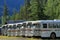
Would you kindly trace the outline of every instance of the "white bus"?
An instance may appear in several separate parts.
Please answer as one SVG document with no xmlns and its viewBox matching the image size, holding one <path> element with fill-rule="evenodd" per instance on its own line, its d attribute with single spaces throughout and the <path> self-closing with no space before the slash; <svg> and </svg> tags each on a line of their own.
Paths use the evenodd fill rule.
<svg viewBox="0 0 60 40">
<path fill-rule="evenodd" d="M 2 25 L 2 32 L 1 30 L 2 34 L 2 35 L 7 36 L 7 30 L 8 28 L 7 23 L 6 25 Z"/>
<path fill-rule="evenodd" d="M 39 33 L 40 35 L 40 30 L 39 32 L 40 27 L 38 25 L 40 24 L 39 21 L 27 21 L 26 23 L 25 32 L 25 36 L 30 37 L 36 36 L 40 36 Z M 37 30 L 37 31 L 36 32 L 36 30 Z"/>
<path fill-rule="evenodd" d="M 6 24 L 8 25 L 7 34 L 9 36 L 13 36 L 14 35 L 14 31 L 12 31 L 16 29 L 13 28 L 14 24 Z"/>
<path fill-rule="evenodd" d="M 28 32 L 29 30 L 27 30 L 27 36 L 31 35 L 35 37 L 35 36 L 41 36 L 41 37 L 51 37 L 51 38 L 60 37 L 60 20 L 39 20 L 39 21 L 31 21 L 32 22 L 31 28 L 30 29 L 31 32 Z M 27 28 L 27 29 L 29 29 Z M 30 33 L 30 34 L 29 33 Z M 28 34 L 29 34 L 29 35 Z"/>
<path fill-rule="evenodd" d="M 19 23 L 10 24 L 2 25 L 2 30 L 3 30 L 2 34 L 6 35 L 8 31 L 8 35 L 9 35 L 13 36 L 11 35 L 15 36 L 13 35 L 18 36 L 35 36 L 48 37 L 55 38 L 56 37 L 60 37 L 60 20 L 39 20 L 35 21 L 27 21 Z M 10 31 L 10 35 L 9 33 Z"/>
<path fill-rule="evenodd" d="M 22 23 L 15 23 L 13 24 L 7 24 L 8 26 L 8 36 L 22 36 L 23 34 L 22 35 L 22 30 L 20 29 L 23 29 Z"/>
<path fill-rule="evenodd" d="M 52 37 L 50 38 L 60 37 L 60 20 L 41 20 L 40 23 L 41 27 L 40 28 L 40 36 L 43 37 Z"/>
<path fill-rule="evenodd" d="M 22 32 L 23 34 L 22 30 L 24 27 L 23 28 L 23 23 L 16 23 L 17 28 L 16 26 L 17 34 L 17 36 L 22 36 L 23 35 Z"/>
<path fill-rule="evenodd" d="M 40 21 L 33 21 L 32 24 L 32 29 L 34 38 L 35 37 L 40 37 L 40 28 L 41 26 Z"/>
<path fill-rule="evenodd" d="M 26 21 L 25 33 L 26 38 L 27 37 L 29 37 L 33 36 L 32 33 L 32 28 L 31 30 L 32 24 L 32 22 L 30 21 Z"/>
</svg>

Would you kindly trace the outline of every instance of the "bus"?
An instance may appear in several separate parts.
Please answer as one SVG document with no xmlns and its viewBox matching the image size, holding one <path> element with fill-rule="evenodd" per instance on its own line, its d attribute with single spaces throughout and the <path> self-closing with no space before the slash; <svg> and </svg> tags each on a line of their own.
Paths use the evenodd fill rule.
<svg viewBox="0 0 60 40">
<path fill-rule="evenodd" d="M 38 20 L 36 21 L 30 21 L 31 23 L 30 28 L 28 27 L 30 26 L 26 26 L 29 28 L 26 29 L 29 29 L 29 30 L 26 30 L 26 34 L 27 36 L 31 36 L 31 35 L 35 37 L 35 36 L 38 37 L 49 37 L 53 38 L 60 37 L 60 20 Z M 30 32 L 28 31 L 30 30 Z M 29 22 L 28 21 L 28 23 L 29 23 Z"/>
<path fill-rule="evenodd" d="M 15 24 L 7 24 L 8 26 L 7 32 L 7 36 L 13 36 L 14 34 L 14 33 L 13 29 L 14 31 L 13 26 Z"/>
<path fill-rule="evenodd" d="M 12 24 L 7 24 L 8 26 L 8 36 L 22 36 L 22 31 L 21 33 L 22 30 L 20 29 L 24 29 L 22 27 L 22 23 L 16 23 Z"/>
<path fill-rule="evenodd" d="M 32 26 L 32 22 L 30 21 L 26 21 L 25 32 L 25 36 L 28 37 L 32 37 L 32 35 L 33 37 L 31 28 Z"/>
<path fill-rule="evenodd" d="M 33 37 L 40 37 L 40 28 L 41 26 L 40 21 L 34 21 L 33 20 L 32 25 Z"/>
<path fill-rule="evenodd" d="M 26 23 L 25 32 L 25 36 L 29 37 L 38 36 L 40 35 L 38 34 L 39 32 L 40 33 L 39 29 L 41 28 L 37 25 L 39 25 L 39 21 L 27 21 Z M 38 30 L 38 32 L 37 34 L 37 32 Z M 37 31 L 36 31 L 36 30 L 37 30 Z"/>
<path fill-rule="evenodd" d="M 43 37 L 49 37 L 53 38 L 60 37 L 60 20 L 40 20 L 40 36 Z"/>
<path fill-rule="evenodd" d="M 7 30 L 8 28 L 7 23 L 6 25 L 2 25 L 2 27 L 1 32 L 3 36 L 7 36 Z"/>
<path fill-rule="evenodd" d="M 53 38 L 60 37 L 60 20 L 38 20 L 34 21 L 28 21 L 17 23 L 10 24 L 2 25 L 2 33 L 3 35 L 14 36 L 26 36 L 30 37 L 34 36 L 38 37 L 36 36 L 45 37 L 49 37 Z"/>
</svg>

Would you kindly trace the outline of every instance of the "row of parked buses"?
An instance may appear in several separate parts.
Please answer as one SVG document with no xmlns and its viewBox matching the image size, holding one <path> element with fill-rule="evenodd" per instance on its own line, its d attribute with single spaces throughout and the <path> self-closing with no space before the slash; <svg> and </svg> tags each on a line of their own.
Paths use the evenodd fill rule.
<svg viewBox="0 0 60 40">
<path fill-rule="evenodd" d="M 11 24 L 2 25 L 2 35 L 7 36 L 21 36 L 34 37 L 32 36 L 38 37 L 36 36 L 45 37 L 52 37 L 50 38 L 60 37 L 60 20 L 39 20 L 35 21 L 27 21 L 19 23 L 15 23 Z"/>
</svg>

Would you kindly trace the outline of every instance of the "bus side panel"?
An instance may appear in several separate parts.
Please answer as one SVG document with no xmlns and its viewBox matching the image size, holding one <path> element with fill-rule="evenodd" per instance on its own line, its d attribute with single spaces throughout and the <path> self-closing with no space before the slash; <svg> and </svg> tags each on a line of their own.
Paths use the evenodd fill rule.
<svg viewBox="0 0 60 40">
<path fill-rule="evenodd" d="M 42 31 L 41 33 L 41 37 L 50 37 L 50 33 L 52 32 L 49 31 Z"/>
<path fill-rule="evenodd" d="M 56 31 L 42 31 L 41 33 L 41 37 L 50 37 L 51 33 Z"/>
<path fill-rule="evenodd" d="M 60 31 L 43 31 L 41 33 L 41 37 L 50 37 L 51 33 L 54 32 L 56 35 L 56 37 L 60 37 Z"/>
<path fill-rule="evenodd" d="M 56 31 L 56 37 L 60 37 L 60 31 Z"/>
</svg>

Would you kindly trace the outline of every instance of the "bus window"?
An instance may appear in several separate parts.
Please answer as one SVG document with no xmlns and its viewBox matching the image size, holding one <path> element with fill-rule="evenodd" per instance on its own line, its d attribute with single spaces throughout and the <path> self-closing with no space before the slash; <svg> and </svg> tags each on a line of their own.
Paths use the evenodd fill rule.
<svg viewBox="0 0 60 40">
<path fill-rule="evenodd" d="M 60 28 L 60 24 L 58 24 L 57 28 Z"/>
<path fill-rule="evenodd" d="M 23 26 L 20 24 L 17 25 L 18 29 L 19 28 Z"/>
<path fill-rule="evenodd" d="M 49 26 L 49 28 L 57 28 L 58 26 L 58 24 L 56 23 L 52 24 L 54 23 L 50 23 Z"/>
<path fill-rule="evenodd" d="M 5 26 L 1 27 L 4 29 L 5 29 Z"/>
<path fill-rule="evenodd" d="M 16 29 L 16 25 L 13 25 L 13 29 Z"/>
<path fill-rule="evenodd" d="M 8 26 L 3 26 L 3 30 L 4 29 L 8 28 Z"/>
<path fill-rule="evenodd" d="M 32 24 L 33 23 L 28 23 L 27 26 L 29 28 L 31 28 Z"/>
<path fill-rule="evenodd" d="M 53 28 L 57 28 L 58 25 L 55 23 L 53 26 Z"/>
<path fill-rule="evenodd" d="M 12 29 L 12 25 L 9 25 L 9 28 Z"/>
<path fill-rule="evenodd" d="M 40 28 L 41 26 L 41 24 L 39 23 L 37 23 L 37 28 Z"/>
<path fill-rule="evenodd" d="M 34 22 L 33 27 L 38 28 L 40 28 L 41 25 L 39 23 L 35 23 Z"/>
<path fill-rule="evenodd" d="M 36 28 L 36 25 L 34 24 L 32 24 L 32 28 Z"/>
<path fill-rule="evenodd" d="M 53 23 L 49 23 L 48 26 L 49 24 L 49 28 L 53 28 Z"/>
<path fill-rule="evenodd" d="M 8 30 L 8 25 L 6 27 Z"/>
<path fill-rule="evenodd" d="M 47 28 L 47 24 L 43 24 L 43 28 Z"/>
<path fill-rule="evenodd" d="M 23 27 L 27 27 L 25 22 L 24 24 L 23 22 Z"/>
</svg>

